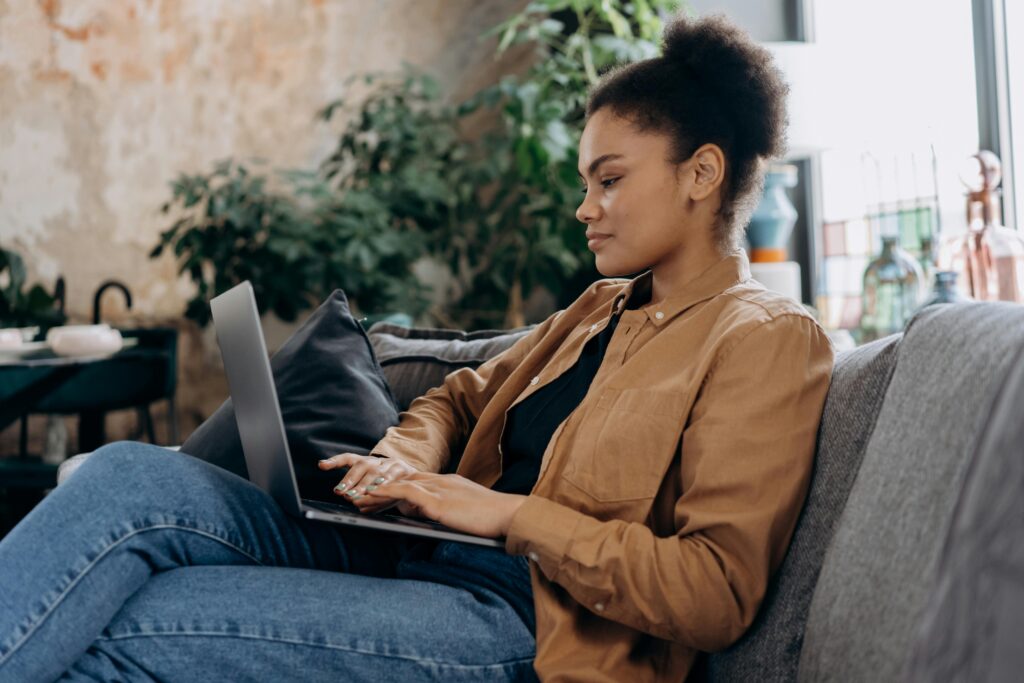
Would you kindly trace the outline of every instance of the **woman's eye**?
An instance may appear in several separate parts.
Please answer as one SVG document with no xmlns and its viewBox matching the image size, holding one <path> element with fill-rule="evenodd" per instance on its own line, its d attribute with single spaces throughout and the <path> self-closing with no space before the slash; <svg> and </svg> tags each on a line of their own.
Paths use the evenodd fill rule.
<svg viewBox="0 0 1024 683">
<path fill-rule="evenodd" d="M 606 179 L 601 181 L 601 185 L 605 188 L 609 188 L 621 178 L 614 178 Z M 588 187 L 582 187 L 580 190 L 581 193 L 585 195 L 588 191 Z"/>
</svg>

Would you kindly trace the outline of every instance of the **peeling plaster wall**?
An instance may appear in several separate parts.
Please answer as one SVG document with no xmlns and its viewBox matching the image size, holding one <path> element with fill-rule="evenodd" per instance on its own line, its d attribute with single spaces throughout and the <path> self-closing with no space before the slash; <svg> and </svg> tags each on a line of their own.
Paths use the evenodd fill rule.
<svg viewBox="0 0 1024 683">
<path fill-rule="evenodd" d="M 183 330 L 179 397 L 183 436 L 223 398 L 224 386 L 202 381 L 217 358 L 210 334 L 201 334 L 179 319 L 193 288 L 178 276 L 170 256 L 151 261 L 147 255 L 168 222 L 158 209 L 170 196 L 168 182 L 180 172 L 206 171 L 218 159 L 262 157 L 275 166 L 313 167 L 334 145 L 334 131 L 312 119 L 317 108 L 341 94 L 342 83 L 349 74 L 399 68 L 403 60 L 429 70 L 454 94 L 468 92 L 512 69 L 516 54 L 503 62 L 493 60 L 494 42 L 479 41 L 480 34 L 526 4 L 522 0 L 83 0 L 0 0 L 0 245 L 15 248 L 27 257 L 31 279 L 51 288 L 60 273 L 67 281 L 67 310 L 75 323 L 91 317 L 93 293 L 102 281 L 112 277 L 126 282 L 133 293 L 133 310 L 127 313 L 117 293 L 104 298 L 104 319 L 117 324 L 176 324 Z M 113 426 L 110 436 L 131 435 L 130 428 Z M 6 454 L 11 434 L 9 429 L 0 448 Z"/>
</svg>

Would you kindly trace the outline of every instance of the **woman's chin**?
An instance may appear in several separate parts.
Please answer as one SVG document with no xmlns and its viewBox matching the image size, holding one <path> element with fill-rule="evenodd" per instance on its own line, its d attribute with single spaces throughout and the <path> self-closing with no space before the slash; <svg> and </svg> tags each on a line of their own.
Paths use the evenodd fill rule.
<svg viewBox="0 0 1024 683">
<path fill-rule="evenodd" d="M 614 278 L 627 276 L 637 271 L 635 269 L 631 270 L 627 264 L 622 264 L 616 261 L 598 254 L 595 260 L 595 268 L 604 278 Z"/>
<path fill-rule="evenodd" d="M 611 271 L 610 271 L 608 266 L 602 263 L 600 258 L 595 259 L 595 267 L 599 274 L 603 277 L 608 278 L 617 276 Z"/>
</svg>

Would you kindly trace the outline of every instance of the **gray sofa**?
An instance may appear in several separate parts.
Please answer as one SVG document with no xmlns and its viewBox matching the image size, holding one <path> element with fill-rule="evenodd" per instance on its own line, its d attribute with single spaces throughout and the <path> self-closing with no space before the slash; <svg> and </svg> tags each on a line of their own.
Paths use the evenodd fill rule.
<svg viewBox="0 0 1024 683">
<path fill-rule="evenodd" d="M 785 561 L 773 579 L 758 616 L 744 637 L 729 649 L 701 657 L 691 679 L 723 681 L 1018 681 L 1024 670 L 1024 540 L 1024 306 L 997 302 L 933 306 L 919 313 L 904 332 L 838 355 L 820 429 L 815 470 L 807 500 Z M 396 360 L 391 328 L 369 331 L 389 381 L 405 383 L 394 392 L 409 398 L 427 391 L 447 369 L 480 361 L 507 346 L 457 333 L 427 335 L 441 369 L 431 373 L 390 374 L 388 365 Z M 77 456 L 62 466 L 61 481 L 83 457 Z M 458 359 L 444 358 L 445 351 L 457 347 Z"/>
</svg>

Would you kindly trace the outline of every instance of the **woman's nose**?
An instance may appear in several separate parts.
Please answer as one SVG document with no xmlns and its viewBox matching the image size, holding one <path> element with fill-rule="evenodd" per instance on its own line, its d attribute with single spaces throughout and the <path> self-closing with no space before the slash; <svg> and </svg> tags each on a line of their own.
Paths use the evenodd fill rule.
<svg viewBox="0 0 1024 683">
<path fill-rule="evenodd" d="M 589 224 L 597 221 L 600 216 L 600 206 L 596 197 L 592 197 L 589 191 L 585 196 L 583 201 L 578 208 L 576 212 L 577 219 L 582 223 Z"/>
</svg>

